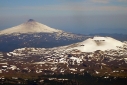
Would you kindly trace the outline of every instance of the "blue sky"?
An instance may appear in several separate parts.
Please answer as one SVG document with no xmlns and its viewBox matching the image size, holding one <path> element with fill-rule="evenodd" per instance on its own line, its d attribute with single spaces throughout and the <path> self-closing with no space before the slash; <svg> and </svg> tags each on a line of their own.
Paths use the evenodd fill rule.
<svg viewBox="0 0 127 85">
<path fill-rule="evenodd" d="M 32 18 L 33 19 L 39 22 L 47 25 L 54 28 L 59 29 L 66 31 L 77 33 L 87 34 L 92 33 L 99 33 L 97 32 L 106 33 L 127 33 L 127 0 L 49 0 L 51 1 L 47 0 L 0 0 L 0 30 L 12 27 L 18 25 L 27 21 L 27 20 Z"/>
</svg>

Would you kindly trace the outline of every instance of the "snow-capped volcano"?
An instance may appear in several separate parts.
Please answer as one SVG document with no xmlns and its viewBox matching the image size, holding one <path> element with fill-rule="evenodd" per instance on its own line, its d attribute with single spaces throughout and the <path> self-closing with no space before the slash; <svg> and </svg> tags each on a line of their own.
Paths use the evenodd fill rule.
<svg viewBox="0 0 127 85">
<path fill-rule="evenodd" d="M 85 41 L 78 43 L 75 44 L 74 47 L 73 46 L 72 48 L 73 44 L 69 47 L 72 47 L 71 49 L 77 49 L 83 52 L 92 52 L 98 50 L 103 50 L 101 51 L 113 49 L 116 50 L 120 47 L 121 47 L 125 44 L 123 43 L 122 42 L 110 37 L 94 37 L 92 38 L 86 39 Z"/>
<path fill-rule="evenodd" d="M 34 21 L 36 20 L 31 19 L 30 18 L 27 22 L 17 26 L 10 28 L 0 31 L 0 34 L 5 34 L 18 33 L 37 33 L 41 32 L 48 33 L 61 32 L 63 31 L 61 30 L 55 29 L 47 26 L 38 22 Z"/>
<path fill-rule="evenodd" d="M 80 42 L 88 38 L 86 37 L 88 36 L 76 34 L 71 33 L 56 29 L 52 28 L 40 23 L 35 21 L 36 20 L 31 19 L 30 18 L 27 22 L 17 26 L 10 28 L 0 31 L 0 51 L 5 52 L 13 51 L 15 49 L 27 47 L 32 47 L 39 48 L 43 47 L 44 48 L 48 48 L 60 46 L 67 45 L 74 43 Z"/>
</svg>

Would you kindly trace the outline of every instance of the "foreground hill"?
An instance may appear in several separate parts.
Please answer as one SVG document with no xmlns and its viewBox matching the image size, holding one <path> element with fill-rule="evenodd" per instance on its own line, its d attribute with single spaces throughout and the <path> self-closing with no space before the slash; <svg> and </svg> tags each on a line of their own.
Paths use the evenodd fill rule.
<svg viewBox="0 0 127 85">
<path fill-rule="evenodd" d="M 68 47 L 71 49 L 77 49 L 83 52 L 93 52 L 97 50 L 105 51 L 106 50 L 116 50 L 120 47 L 124 45 L 124 43 L 120 41 L 110 37 L 104 37 L 96 36 L 92 38 L 89 38 L 83 41 L 84 42 L 78 42 L 80 43 L 73 44 Z"/>
<path fill-rule="evenodd" d="M 23 83 L 27 85 L 35 84 L 36 85 L 46 85 L 44 84 L 53 85 L 51 84 L 57 85 L 61 84 L 62 85 L 126 85 L 127 83 L 127 41 L 122 42 L 117 40 L 110 37 L 95 37 L 84 40 L 84 41 L 69 45 L 51 48 L 26 48 L 28 47 L 16 49 L 14 51 L 10 52 L 0 52 L 0 60 L 1 58 L 0 65 L 0 84 L 8 84 L 6 83 L 12 84 Z"/>
</svg>

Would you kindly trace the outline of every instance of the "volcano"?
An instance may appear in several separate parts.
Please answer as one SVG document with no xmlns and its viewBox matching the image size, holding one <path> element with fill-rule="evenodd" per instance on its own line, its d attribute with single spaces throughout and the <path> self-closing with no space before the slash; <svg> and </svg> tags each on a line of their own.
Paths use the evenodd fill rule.
<svg viewBox="0 0 127 85">
<path fill-rule="evenodd" d="M 48 33 L 61 32 L 63 31 L 61 30 L 55 29 L 47 26 L 38 22 L 34 21 L 36 20 L 31 19 L 30 18 L 27 22 L 17 26 L 10 28 L 0 31 L 0 34 L 6 34 L 19 33 L 37 33 L 41 32 Z"/>
<path fill-rule="evenodd" d="M 28 21 L 20 25 L 16 26 L 3 30 L 0 31 L 0 51 L 8 52 L 9 51 L 13 51 L 15 49 L 26 47 L 33 47 L 42 48 L 40 47 L 48 48 L 60 46 L 67 45 L 78 42 L 80 42 L 88 38 L 87 36 L 83 35 L 76 34 L 67 32 L 57 29 L 55 29 L 40 23 L 32 19 L 29 19 Z"/>
</svg>

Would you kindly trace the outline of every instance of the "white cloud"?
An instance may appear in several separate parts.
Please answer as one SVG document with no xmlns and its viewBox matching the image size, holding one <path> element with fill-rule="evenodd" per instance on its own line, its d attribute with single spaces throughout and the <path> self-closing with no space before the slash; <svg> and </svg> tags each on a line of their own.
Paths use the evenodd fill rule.
<svg viewBox="0 0 127 85">
<path fill-rule="evenodd" d="M 106 4 L 110 2 L 110 0 L 89 0 L 90 2 L 97 3 L 102 3 Z"/>
</svg>

